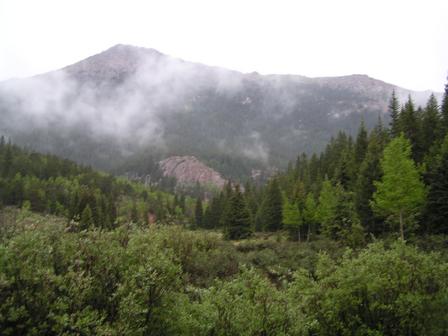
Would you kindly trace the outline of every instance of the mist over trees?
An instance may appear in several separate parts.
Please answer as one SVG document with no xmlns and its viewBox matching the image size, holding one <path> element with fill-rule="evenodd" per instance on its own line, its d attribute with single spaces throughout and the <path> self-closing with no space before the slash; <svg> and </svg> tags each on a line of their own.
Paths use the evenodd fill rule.
<svg viewBox="0 0 448 336">
<path fill-rule="evenodd" d="M 410 97 L 402 103 L 393 92 L 389 105 L 390 128 L 380 118 L 370 131 L 361 120 L 356 136 L 341 131 L 329 141 L 323 152 L 310 155 L 302 152 L 284 171 L 276 173 L 266 184 L 229 182 L 214 196 L 198 190 L 194 198 L 181 193 L 164 192 L 160 185 L 146 185 L 92 169 L 53 155 L 41 154 L 18 146 L 0 137 L 0 334 L 5 335 L 373 335 L 446 335 L 448 324 L 448 250 L 446 245 L 448 206 L 448 84 L 441 105 L 433 95 L 421 109 Z M 147 168 L 155 167 L 150 159 Z"/>
<path fill-rule="evenodd" d="M 309 235 L 319 234 L 351 244 L 362 243 L 367 236 L 379 237 L 397 233 L 403 239 L 417 234 L 446 232 L 441 224 L 445 209 L 444 183 L 447 131 L 442 125 L 447 122 L 443 112 L 446 107 L 446 99 L 440 107 L 434 95 L 430 96 L 425 108 L 417 108 L 410 97 L 401 105 L 393 91 L 389 106 L 390 128 L 386 128 L 380 118 L 375 126 L 369 133 L 361 121 L 356 138 L 342 132 L 332 139 L 320 156 L 300 154 L 294 164 L 290 164 L 286 172 L 278 174 L 266 187 L 247 186 L 246 202 L 251 202 L 252 227 L 257 231 L 272 231 L 287 229 L 294 239 L 304 238 L 309 240 Z M 219 228 L 221 222 L 212 216 L 204 227 Z M 225 191 L 210 202 L 216 207 L 218 200 L 226 197 Z"/>
<path fill-rule="evenodd" d="M 30 78 L 0 83 L 0 111 L 2 118 L 0 133 L 8 136 L 17 144 L 41 152 L 47 152 L 117 174 L 144 172 L 158 178 L 156 169 L 147 167 L 150 155 L 155 163 L 171 155 L 194 155 L 227 178 L 243 180 L 250 176 L 253 169 L 264 169 L 272 166 L 284 168 L 289 160 L 299 152 L 313 153 L 322 151 L 329 140 L 340 130 L 354 136 L 362 118 L 368 130 L 374 126 L 379 114 L 385 116 L 389 94 L 395 88 L 397 100 L 412 95 L 420 104 L 428 98 L 429 93 L 409 91 L 364 75 L 357 75 L 329 78 L 309 78 L 305 76 L 245 74 L 235 71 L 188 62 L 165 55 L 155 50 L 122 45 L 117 45 L 105 51 L 62 69 Z"/>
</svg>

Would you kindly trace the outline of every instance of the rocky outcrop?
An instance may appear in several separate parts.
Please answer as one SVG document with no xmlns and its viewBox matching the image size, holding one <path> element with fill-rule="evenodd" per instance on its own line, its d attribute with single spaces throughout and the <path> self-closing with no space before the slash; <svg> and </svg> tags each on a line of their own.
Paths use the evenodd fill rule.
<svg viewBox="0 0 448 336">
<path fill-rule="evenodd" d="M 215 186 L 221 189 L 227 181 L 217 172 L 203 163 L 193 156 L 173 156 L 159 162 L 159 164 L 164 176 L 175 177 L 180 185 L 184 185 L 193 184 L 197 182 L 204 186 Z"/>
</svg>

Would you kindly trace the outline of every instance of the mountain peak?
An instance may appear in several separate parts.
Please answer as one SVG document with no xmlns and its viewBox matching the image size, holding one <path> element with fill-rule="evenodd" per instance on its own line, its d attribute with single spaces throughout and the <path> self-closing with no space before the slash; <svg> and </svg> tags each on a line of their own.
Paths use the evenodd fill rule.
<svg viewBox="0 0 448 336">
<path fill-rule="evenodd" d="M 92 80 L 97 81 L 120 80 L 136 72 L 144 60 L 149 58 L 158 59 L 165 56 L 165 55 L 154 49 L 121 44 L 117 44 L 106 50 L 74 64 L 67 66 L 63 70 L 73 77 L 81 81 Z"/>
<path fill-rule="evenodd" d="M 146 55 L 152 54 L 163 55 L 162 53 L 157 50 L 152 48 L 148 48 L 131 45 L 125 44 L 117 44 L 96 55 L 97 56 L 103 54 L 111 55 L 116 54 L 148 54 Z"/>
</svg>

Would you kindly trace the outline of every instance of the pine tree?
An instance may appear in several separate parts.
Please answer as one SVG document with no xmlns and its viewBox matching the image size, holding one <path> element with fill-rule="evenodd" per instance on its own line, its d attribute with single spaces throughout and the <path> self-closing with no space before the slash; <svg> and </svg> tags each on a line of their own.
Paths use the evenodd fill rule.
<svg viewBox="0 0 448 336">
<path fill-rule="evenodd" d="M 441 111 L 442 125 L 443 136 L 446 136 L 444 135 L 448 134 L 448 82 L 445 86 L 445 89 L 441 107 Z"/>
<path fill-rule="evenodd" d="M 382 173 L 380 165 L 380 162 L 384 146 L 384 141 L 381 129 L 375 127 L 370 136 L 369 143 L 366 156 L 361 165 L 357 182 L 355 189 L 355 197 L 354 195 L 355 208 L 362 225 L 363 225 L 368 233 L 372 233 L 375 235 L 381 234 L 384 230 L 381 220 L 374 214 L 370 205 L 373 195 L 376 190 L 373 182 L 381 179 Z"/>
<path fill-rule="evenodd" d="M 224 229 L 224 234 L 225 238 L 233 240 L 238 239 L 243 239 L 249 237 L 251 234 L 251 227 L 250 214 L 242 194 L 240 191 L 239 186 L 237 186 L 235 191 L 231 195 L 226 205 L 226 207 L 222 216 L 222 221 Z"/>
<path fill-rule="evenodd" d="M 282 223 L 282 197 L 280 189 L 277 180 L 273 179 L 269 184 L 267 188 L 265 196 L 261 208 L 261 216 L 262 226 L 264 230 L 269 231 L 276 231 L 281 229 Z"/>
<path fill-rule="evenodd" d="M 288 230 L 290 237 L 295 240 L 296 238 L 299 242 L 301 240 L 300 231 L 302 223 L 302 219 L 299 210 L 298 204 L 292 200 L 290 200 L 285 196 L 282 198 L 284 199 L 283 203 L 282 212 L 283 224 L 284 228 Z"/>
<path fill-rule="evenodd" d="M 203 212 L 202 201 L 200 197 L 198 197 L 196 201 L 195 208 L 195 227 L 199 228 L 203 227 L 203 220 L 204 214 Z"/>
<path fill-rule="evenodd" d="M 395 90 L 393 90 L 391 98 L 388 106 L 390 118 L 390 132 L 392 137 L 397 137 L 400 133 L 399 117 L 400 111 L 400 105 L 398 99 L 397 99 Z"/>
<path fill-rule="evenodd" d="M 400 115 L 399 121 L 401 129 L 407 139 L 410 140 L 412 151 L 412 157 L 416 162 L 420 162 L 423 156 L 421 142 L 421 134 L 420 121 L 413 102 L 411 96 L 409 96 L 408 100 L 405 104 L 403 109 Z"/>
<path fill-rule="evenodd" d="M 432 174 L 430 174 L 429 181 L 429 188 L 426 207 L 425 208 L 425 215 L 424 217 L 426 225 L 426 230 L 428 233 L 443 234 L 448 234 L 448 157 L 448 135 L 447 135 L 443 144 L 440 156 L 437 161 L 437 166 Z"/>
<path fill-rule="evenodd" d="M 364 124 L 364 121 L 362 121 L 359 128 L 357 137 L 355 145 L 355 154 L 354 152 L 355 158 L 355 163 L 358 170 L 360 168 L 359 167 L 364 159 L 365 156 L 367 151 L 368 143 L 368 136 L 367 131 Z"/>
<path fill-rule="evenodd" d="M 334 210 L 334 217 L 330 226 L 326 228 L 326 234 L 330 237 L 334 239 L 342 240 L 352 246 L 360 245 L 364 240 L 364 236 L 363 229 L 356 214 L 354 205 L 352 192 L 340 190 L 337 193 L 338 198 L 336 206 Z"/>
<path fill-rule="evenodd" d="M 372 205 L 374 210 L 381 215 L 389 215 L 400 223 L 400 236 L 404 241 L 404 223 L 418 213 L 425 200 L 425 188 L 423 183 L 421 182 L 419 174 L 414 162 L 411 157 L 411 143 L 402 135 L 394 139 L 386 146 L 381 163 L 383 174 L 381 181 L 375 182 L 376 191 L 373 196 L 373 200 Z"/>
<path fill-rule="evenodd" d="M 350 190 L 352 189 L 357 177 L 353 151 L 349 147 L 342 151 L 340 155 L 339 161 L 336 167 L 334 174 L 334 181 L 342 186 L 346 190 Z"/>
<path fill-rule="evenodd" d="M 424 111 L 422 117 L 422 149 L 423 153 L 427 153 L 430 149 L 433 144 L 442 137 L 441 124 L 438 102 L 434 95 L 435 94 L 431 94 Z"/>
</svg>

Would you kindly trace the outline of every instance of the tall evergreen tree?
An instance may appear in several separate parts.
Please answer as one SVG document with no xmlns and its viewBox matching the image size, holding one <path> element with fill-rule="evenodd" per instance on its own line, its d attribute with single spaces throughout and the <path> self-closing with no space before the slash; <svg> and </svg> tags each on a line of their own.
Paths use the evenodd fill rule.
<svg viewBox="0 0 448 336">
<path fill-rule="evenodd" d="M 384 231 L 382 220 L 375 216 L 370 205 L 373 195 L 376 190 L 373 182 L 381 179 L 382 173 L 380 165 L 380 162 L 384 146 L 384 142 L 382 130 L 376 127 L 371 133 L 366 156 L 361 165 L 355 189 L 355 208 L 362 225 L 364 226 L 367 232 L 377 235 Z"/>
<path fill-rule="evenodd" d="M 399 223 L 400 231 L 400 236 L 404 241 L 404 223 L 418 213 L 425 200 L 425 188 L 420 179 L 419 173 L 411 156 L 411 143 L 402 135 L 394 139 L 386 146 L 381 163 L 383 174 L 381 181 L 375 182 L 376 191 L 373 196 L 373 200 L 372 205 L 375 211 L 382 215 L 391 216 Z"/>
<path fill-rule="evenodd" d="M 364 124 L 364 121 L 362 121 L 359 128 L 356 140 L 355 147 L 354 158 L 357 169 L 358 169 L 365 157 L 368 145 L 368 136 L 367 131 Z"/>
<path fill-rule="evenodd" d="M 444 234 L 448 234 L 448 135 L 447 135 L 443 144 L 440 156 L 437 161 L 437 166 L 434 171 L 429 177 L 429 188 L 427 201 L 425 211 L 424 222 L 426 226 L 425 230 L 429 233 Z"/>
<path fill-rule="evenodd" d="M 410 140 L 412 151 L 412 157 L 416 162 L 420 162 L 423 156 L 421 142 L 421 136 L 420 121 L 418 117 L 418 113 L 416 112 L 414 103 L 410 95 L 400 115 L 399 121 L 401 129 L 407 139 Z"/>
<path fill-rule="evenodd" d="M 356 180 L 356 167 L 354 154 L 350 147 L 348 147 L 340 153 L 339 160 L 336 166 L 336 169 L 334 173 L 334 181 L 341 186 L 346 190 L 351 190 Z"/>
<path fill-rule="evenodd" d="M 400 105 L 398 99 L 397 99 L 395 90 L 393 90 L 392 93 L 389 103 L 388 110 L 389 110 L 390 122 L 390 128 L 391 136 L 394 137 L 398 136 L 400 133 L 401 128 L 399 124 Z"/>
<path fill-rule="evenodd" d="M 268 185 L 264 199 L 261 208 L 261 216 L 262 226 L 264 230 L 269 231 L 276 231 L 280 229 L 282 225 L 282 197 L 280 189 L 278 183 L 277 179 L 272 179 Z"/>
<path fill-rule="evenodd" d="M 442 103 L 441 107 L 441 111 L 442 127 L 443 135 L 444 137 L 447 133 L 448 135 L 448 81 L 447 84 L 445 86 L 445 88 Z"/>
<path fill-rule="evenodd" d="M 238 186 L 237 186 L 235 191 L 232 193 L 224 211 L 222 221 L 224 229 L 224 234 L 227 239 L 235 240 L 236 239 L 243 239 L 248 237 L 252 234 L 251 227 L 251 223 L 250 214 L 248 209 L 244 198 Z"/>
<path fill-rule="evenodd" d="M 422 117 L 422 129 L 421 127 L 422 135 L 422 149 L 423 153 L 427 153 L 430 149 L 433 144 L 442 137 L 441 123 L 438 103 L 436 97 L 432 93 L 424 110 Z"/>
</svg>

